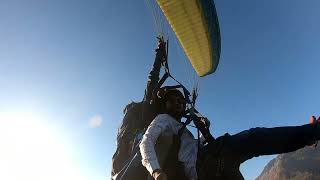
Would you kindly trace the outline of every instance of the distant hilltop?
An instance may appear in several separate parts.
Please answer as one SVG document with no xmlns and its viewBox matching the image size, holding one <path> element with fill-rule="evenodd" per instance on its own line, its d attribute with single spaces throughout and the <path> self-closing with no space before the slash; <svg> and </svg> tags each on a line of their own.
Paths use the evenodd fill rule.
<svg viewBox="0 0 320 180">
<path fill-rule="evenodd" d="M 279 155 L 268 163 L 261 174 L 255 180 L 320 180 L 320 147 L 315 148 L 313 147 L 306 147 L 306 148 L 293 152 Z"/>
</svg>

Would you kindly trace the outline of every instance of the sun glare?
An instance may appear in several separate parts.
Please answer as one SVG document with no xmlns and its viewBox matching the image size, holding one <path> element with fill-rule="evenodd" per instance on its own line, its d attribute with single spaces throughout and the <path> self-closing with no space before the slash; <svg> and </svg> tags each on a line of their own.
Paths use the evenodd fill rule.
<svg viewBox="0 0 320 180">
<path fill-rule="evenodd" d="M 31 180 L 69 180 L 74 179 L 81 180 L 87 179 L 81 173 L 79 169 L 77 169 L 76 164 L 72 159 L 70 149 L 67 148 L 66 142 L 45 123 L 45 119 L 34 112 L 24 112 L 6 113 L 0 112 L 0 179 L 3 180 L 18 180 L 22 179 Z"/>
</svg>

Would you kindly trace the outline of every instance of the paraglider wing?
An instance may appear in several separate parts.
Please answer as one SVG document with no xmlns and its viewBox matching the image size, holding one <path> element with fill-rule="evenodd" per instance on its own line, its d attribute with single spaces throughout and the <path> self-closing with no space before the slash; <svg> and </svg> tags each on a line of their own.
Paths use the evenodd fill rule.
<svg viewBox="0 0 320 180">
<path fill-rule="evenodd" d="M 157 0 L 157 2 L 163 12 L 169 23 L 171 27 L 175 33 L 183 49 L 195 70 L 200 77 L 213 73 L 216 69 L 219 62 L 220 54 L 220 34 L 218 20 L 217 15 L 214 4 L 213 0 Z"/>
</svg>

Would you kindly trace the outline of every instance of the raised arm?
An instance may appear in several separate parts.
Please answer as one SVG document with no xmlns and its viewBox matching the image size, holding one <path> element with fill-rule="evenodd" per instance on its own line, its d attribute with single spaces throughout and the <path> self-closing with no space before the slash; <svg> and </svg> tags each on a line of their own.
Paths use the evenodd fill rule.
<svg viewBox="0 0 320 180">
<path fill-rule="evenodd" d="M 166 44 L 163 39 L 164 38 L 158 38 L 159 42 L 158 41 L 158 46 L 156 50 L 156 55 L 154 63 L 152 68 L 149 74 L 148 79 L 147 86 L 145 92 L 144 98 L 143 100 L 150 103 L 152 99 L 152 93 L 154 89 L 157 85 L 159 80 L 159 76 L 161 67 L 161 63 L 165 61 L 167 57 L 166 48 Z"/>
</svg>

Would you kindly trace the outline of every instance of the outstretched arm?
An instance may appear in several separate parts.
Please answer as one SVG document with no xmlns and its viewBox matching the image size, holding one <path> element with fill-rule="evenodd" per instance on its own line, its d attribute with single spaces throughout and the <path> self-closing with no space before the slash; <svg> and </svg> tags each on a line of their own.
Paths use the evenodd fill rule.
<svg viewBox="0 0 320 180">
<path fill-rule="evenodd" d="M 145 92 L 144 98 L 143 100 L 147 102 L 151 102 L 152 98 L 152 93 L 154 89 L 157 85 L 159 80 L 159 76 L 161 67 L 161 63 L 165 61 L 167 57 L 166 50 L 166 43 L 165 43 L 163 38 L 158 38 L 159 42 L 158 41 L 158 46 L 156 50 L 156 55 L 154 63 L 152 68 L 149 74 L 148 79 L 147 86 Z"/>
<path fill-rule="evenodd" d="M 316 141 L 320 139 L 320 126 L 319 122 L 314 124 L 308 124 L 300 126 L 285 127 L 265 128 L 254 128 L 237 134 L 229 137 L 227 137 L 227 145 L 235 152 L 239 153 L 240 161 L 243 162 L 253 157 L 263 155 L 270 155 L 275 154 L 286 153 L 294 151 L 302 148 L 308 145 L 312 145 Z"/>
</svg>

